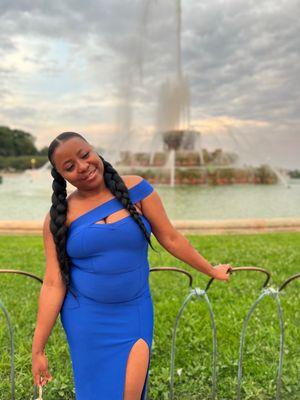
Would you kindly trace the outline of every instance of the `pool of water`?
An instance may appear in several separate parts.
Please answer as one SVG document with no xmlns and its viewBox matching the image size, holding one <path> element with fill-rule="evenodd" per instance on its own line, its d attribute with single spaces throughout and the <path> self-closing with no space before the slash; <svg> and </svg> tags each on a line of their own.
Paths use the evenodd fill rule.
<svg viewBox="0 0 300 400">
<path fill-rule="evenodd" d="M 170 219 L 177 220 L 218 220 L 246 218 L 285 218 L 300 217 L 300 180 L 291 180 L 288 188 L 282 184 L 274 185 L 250 185 L 246 184 L 217 186 L 197 186 L 183 185 L 172 187 L 161 185 L 153 185 L 161 198 L 166 211 Z M 50 207 L 52 190 L 51 185 L 52 180 L 49 173 L 42 176 L 32 176 L 28 174 L 3 174 L 3 182 L 0 186 L 0 220 L 42 220 Z"/>
</svg>

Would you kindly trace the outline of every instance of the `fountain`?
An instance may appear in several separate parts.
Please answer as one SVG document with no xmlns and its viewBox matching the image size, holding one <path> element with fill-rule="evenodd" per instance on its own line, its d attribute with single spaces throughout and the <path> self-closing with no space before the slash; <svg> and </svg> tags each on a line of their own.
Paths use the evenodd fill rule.
<svg viewBox="0 0 300 400">
<path fill-rule="evenodd" d="M 127 61 L 123 59 L 121 71 L 126 70 L 126 74 L 121 76 L 119 84 L 119 94 L 120 100 L 117 112 L 117 134 L 111 137 L 111 142 L 101 154 L 106 158 L 123 174 L 141 174 L 151 182 L 167 184 L 171 186 L 182 183 L 189 184 L 274 183 L 279 182 L 286 185 L 286 179 L 280 171 L 265 160 L 256 166 L 243 164 L 241 156 L 242 146 L 249 153 L 251 145 L 242 142 L 247 140 L 246 135 L 235 135 L 234 129 L 227 127 L 225 122 L 223 128 L 235 146 L 235 151 L 225 151 L 224 146 L 224 139 L 218 145 L 211 149 L 204 145 L 206 136 L 203 132 L 193 128 L 190 122 L 190 92 L 188 78 L 182 71 L 182 54 L 181 43 L 182 17 L 181 0 L 174 0 L 175 10 L 175 25 L 176 29 L 175 46 L 176 51 L 173 74 L 162 81 L 158 92 L 155 129 L 151 140 L 141 145 L 142 151 L 136 144 L 135 138 L 139 137 L 142 132 L 133 127 L 133 109 L 132 104 L 135 90 L 134 67 L 137 67 L 141 81 L 144 73 L 144 44 L 150 7 L 154 0 L 145 0 L 138 32 L 138 40 L 135 50 L 127 55 Z M 41 179 L 48 167 L 46 166 L 35 172 L 31 170 L 27 172 L 33 179 Z M 259 149 L 255 148 L 254 160 Z M 213 135 L 216 142 L 219 136 Z"/>
<path fill-rule="evenodd" d="M 265 163 L 255 166 L 243 165 L 239 152 L 241 143 L 228 128 L 228 133 L 236 146 L 237 152 L 225 151 L 222 143 L 210 150 L 204 147 L 205 134 L 191 127 L 190 118 L 190 91 L 187 77 L 182 69 L 181 30 L 182 26 L 181 15 L 181 0 L 174 0 L 176 33 L 175 44 L 176 53 L 173 74 L 162 81 L 158 93 L 155 127 L 156 131 L 152 135 L 152 139 L 142 146 L 143 150 L 133 150 L 131 140 L 133 129 L 131 128 L 132 118 L 131 98 L 134 91 L 134 80 L 132 74 L 132 63 L 136 65 L 141 80 L 143 79 L 145 54 L 144 44 L 145 40 L 147 23 L 149 19 L 150 6 L 155 4 L 152 0 L 145 0 L 138 35 L 137 52 L 128 55 L 130 65 L 127 85 L 122 82 L 122 87 L 130 88 L 122 98 L 128 100 L 125 114 L 123 106 L 123 119 L 125 123 L 120 126 L 119 135 L 112 140 L 110 148 L 115 148 L 116 139 L 118 140 L 120 150 L 118 156 L 114 152 L 113 161 L 122 174 L 141 174 L 151 181 L 157 183 L 169 184 L 171 186 L 182 183 L 189 184 L 200 183 L 224 184 L 229 183 L 268 183 L 285 182 L 279 171 Z M 137 137 L 143 132 L 138 132 Z"/>
</svg>

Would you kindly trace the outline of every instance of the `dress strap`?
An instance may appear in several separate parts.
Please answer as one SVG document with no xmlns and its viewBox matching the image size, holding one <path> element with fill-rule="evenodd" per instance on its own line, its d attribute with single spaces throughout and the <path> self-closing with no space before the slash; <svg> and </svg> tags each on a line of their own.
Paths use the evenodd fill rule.
<svg viewBox="0 0 300 400">
<path fill-rule="evenodd" d="M 143 179 L 140 183 L 131 188 L 129 192 L 130 194 L 130 198 L 133 203 L 140 202 L 138 201 L 142 200 L 152 193 L 154 190 L 153 186 L 144 178 Z"/>
<path fill-rule="evenodd" d="M 124 208 L 123 204 L 115 197 L 106 202 L 83 214 L 74 220 L 70 225 L 70 230 L 80 226 L 89 224 L 102 219 L 115 212 L 120 210 Z M 144 178 L 137 184 L 129 189 L 129 195 L 133 205 L 146 197 L 151 194 L 154 189 L 152 185 Z"/>
<path fill-rule="evenodd" d="M 124 208 L 123 204 L 115 198 L 114 201 L 109 202 L 99 209 L 96 209 L 95 212 L 90 215 L 88 219 L 90 223 L 94 223 L 95 221 L 103 219 L 112 214 Z M 133 204 L 134 204 L 142 200 L 153 192 L 154 189 L 152 185 L 144 179 L 136 185 L 129 189 L 130 198 Z"/>
</svg>

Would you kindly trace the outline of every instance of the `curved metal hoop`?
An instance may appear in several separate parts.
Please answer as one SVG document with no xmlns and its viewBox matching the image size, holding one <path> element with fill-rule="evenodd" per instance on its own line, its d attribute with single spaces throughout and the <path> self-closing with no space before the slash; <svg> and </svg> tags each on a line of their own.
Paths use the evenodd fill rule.
<svg viewBox="0 0 300 400">
<path fill-rule="evenodd" d="M 260 272 L 266 275 L 267 275 L 266 279 L 262 287 L 263 289 L 267 285 L 270 279 L 271 275 L 271 273 L 267 270 L 263 268 L 251 266 L 241 266 L 243 267 L 239 267 L 231 268 L 229 270 L 229 274 L 230 274 L 242 271 L 255 271 Z M 211 278 L 208 283 L 205 289 L 207 292 L 212 283 L 215 279 L 213 278 Z"/>
<path fill-rule="evenodd" d="M 20 270 L 8 269 L 0 269 L 0 273 L 11 273 L 24 275 L 28 277 L 30 277 L 37 280 L 41 283 L 43 283 L 43 279 L 42 279 L 36 275 L 25 271 Z"/>
<path fill-rule="evenodd" d="M 0 306 L 2 309 L 5 315 L 7 324 L 9 329 L 10 337 L 10 345 L 11 367 L 10 380 L 11 386 L 11 400 L 15 400 L 15 379 L 14 356 L 14 339 L 13 330 L 9 316 L 9 315 L 4 305 L 0 298 Z M 0 273 L 10 273 L 23 275 L 36 280 L 40 282 L 41 283 L 43 283 L 43 279 L 42 279 L 36 275 L 25 271 L 12 269 L 0 269 Z M 37 388 L 35 384 L 34 389 L 34 398 L 36 398 L 37 392 Z"/>
<path fill-rule="evenodd" d="M 186 270 L 175 267 L 154 267 L 150 269 L 150 272 L 165 271 L 172 271 L 184 274 L 185 275 L 189 278 L 189 287 L 192 288 L 193 278 L 191 274 L 187 271 Z"/>
<path fill-rule="evenodd" d="M 281 381 L 282 373 L 283 355 L 284 335 L 284 331 L 283 314 L 281 305 L 280 300 L 278 295 L 278 291 L 272 288 L 262 289 L 262 292 L 256 301 L 253 303 L 244 320 L 240 340 L 239 356 L 238 365 L 238 372 L 237 395 L 237 400 L 240 400 L 241 396 L 242 365 L 243 355 L 243 350 L 245 342 L 246 331 L 249 320 L 255 309 L 265 296 L 270 295 L 274 297 L 277 304 L 277 311 L 279 320 L 280 330 L 280 344 L 279 357 L 277 377 L 276 392 L 276 400 L 280 400 Z"/>
<path fill-rule="evenodd" d="M 193 291 L 192 289 L 185 299 L 176 317 L 175 323 L 173 329 L 172 337 L 171 356 L 170 379 L 169 400 L 173 400 L 174 396 L 174 372 L 175 354 L 175 350 L 176 334 L 179 321 L 184 309 L 191 300 L 194 295 L 199 298 L 204 297 L 209 311 L 210 318 L 212 330 L 213 345 L 212 368 L 212 400 L 216 398 L 217 389 L 216 385 L 217 379 L 217 342 L 216 327 L 214 315 L 210 301 L 206 292 L 196 287 Z"/>
<path fill-rule="evenodd" d="M 287 279 L 282 284 L 279 288 L 278 290 L 279 292 L 283 290 L 288 284 L 294 280 L 295 280 L 300 278 L 300 273 L 298 273 L 292 276 Z"/>
</svg>

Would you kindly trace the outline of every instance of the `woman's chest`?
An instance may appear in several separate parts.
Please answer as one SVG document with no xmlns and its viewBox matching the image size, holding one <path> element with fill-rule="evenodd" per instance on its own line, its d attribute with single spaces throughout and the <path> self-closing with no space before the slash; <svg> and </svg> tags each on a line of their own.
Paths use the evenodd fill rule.
<svg viewBox="0 0 300 400">
<path fill-rule="evenodd" d="M 82 225 L 70 230 L 67 239 L 67 251 L 70 257 L 81 258 L 90 257 L 96 254 L 103 257 L 112 254 L 118 254 L 125 257 L 131 253 L 139 252 L 139 250 L 144 250 L 147 248 L 148 244 L 143 231 L 140 226 L 130 214 L 120 220 L 113 222 L 104 224 L 100 224 L 96 222 Z M 149 234 L 151 231 L 151 227 L 147 219 L 143 216 L 141 216 L 141 220 Z"/>
<path fill-rule="evenodd" d="M 123 209 L 112 212 L 110 214 L 102 216 L 96 221 L 93 223 L 102 224 L 106 224 L 115 223 L 130 215 L 130 213 L 127 209 Z M 85 210 L 80 207 L 79 207 L 74 204 L 70 205 L 69 205 L 66 224 L 68 227 L 76 220 L 87 213 L 90 210 Z M 134 205 L 137 211 L 141 216 L 142 214 L 142 206 L 141 202 L 138 202 L 134 204 Z"/>
</svg>

